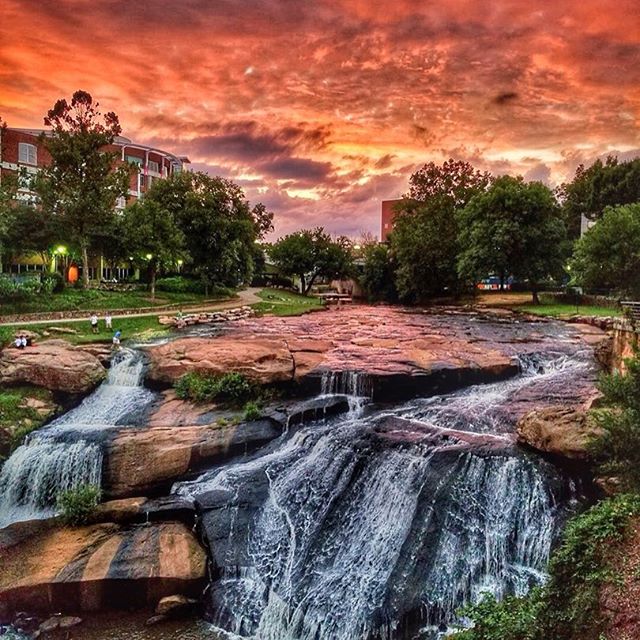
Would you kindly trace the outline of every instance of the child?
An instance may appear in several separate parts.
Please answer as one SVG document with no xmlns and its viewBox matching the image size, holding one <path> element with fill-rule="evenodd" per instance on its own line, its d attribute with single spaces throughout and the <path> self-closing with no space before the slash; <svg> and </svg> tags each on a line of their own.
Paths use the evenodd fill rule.
<svg viewBox="0 0 640 640">
<path fill-rule="evenodd" d="M 117 348 L 120 344 L 121 335 L 121 331 L 117 330 L 114 335 L 112 341 L 113 345 Z"/>
<path fill-rule="evenodd" d="M 107 312 L 105 317 L 105 321 L 106 329 L 110 331 L 112 328 L 112 317 L 111 312 Z"/>
<path fill-rule="evenodd" d="M 91 328 L 93 333 L 96 334 L 99 332 L 98 325 L 98 317 L 95 312 L 90 316 L 90 320 Z"/>
<path fill-rule="evenodd" d="M 20 335 L 16 335 L 14 343 L 16 348 L 20 349 L 24 348 L 22 344 L 22 339 Z"/>
</svg>

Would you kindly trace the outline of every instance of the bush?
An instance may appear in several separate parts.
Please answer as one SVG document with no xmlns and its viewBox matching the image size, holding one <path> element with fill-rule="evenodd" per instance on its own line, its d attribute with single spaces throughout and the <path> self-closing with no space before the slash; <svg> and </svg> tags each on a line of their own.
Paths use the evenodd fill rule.
<svg viewBox="0 0 640 640">
<path fill-rule="evenodd" d="M 599 464 L 599 473 L 618 477 L 624 490 L 640 492 L 640 357 L 637 351 L 634 358 L 626 360 L 627 371 L 625 375 L 617 373 L 601 376 L 599 387 L 604 396 L 604 402 L 609 406 L 590 412 L 596 423 L 603 432 L 590 443 L 591 452 Z"/>
<path fill-rule="evenodd" d="M 255 402 L 247 402 L 244 407 L 244 417 L 245 421 L 251 421 L 258 420 L 262 417 L 262 413 L 257 403 Z"/>
<path fill-rule="evenodd" d="M 64 277 L 60 273 L 56 272 L 52 272 L 47 274 L 42 278 L 43 286 L 49 293 L 60 293 L 64 290 L 66 285 Z"/>
<path fill-rule="evenodd" d="M 70 526 L 81 526 L 87 524 L 90 520 L 96 509 L 101 499 L 101 492 L 100 488 L 92 485 L 80 485 L 82 486 L 59 493 L 57 497 L 57 507 L 64 523 Z"/>
<path fill-rule="evenodd" d="M 33 277 L 27 278 L 23 280 L 19 280 L 3 276 L 0 276 L 0 299 L 6 300 L 17 301 L 26 300 L 35 296 L 42 290 L 42 284 L 39 278 Z"/>
<path fill-rule="evenodd" d="M 172 293 L 184 293 L 205 294 L 204 286 L 201 280 L 197 280 L 181 276 L 174 276 L 157 279 L 156 283 L 156 289 L 159 291 L 164 291 Z"/>
<path fill-rule="evenodd" d="M 236 406 L 240 405 L 255 396 L 256 392 L 254 385 L 242 374 L 234 372 L 228 373 L 221 376 L 213 376 L 209 374 L 198 372 L 189 372 L 180 378 L 175 384 L 176 394 L 179 398 L 202 402 L 221 400 Z"/>
</svg>

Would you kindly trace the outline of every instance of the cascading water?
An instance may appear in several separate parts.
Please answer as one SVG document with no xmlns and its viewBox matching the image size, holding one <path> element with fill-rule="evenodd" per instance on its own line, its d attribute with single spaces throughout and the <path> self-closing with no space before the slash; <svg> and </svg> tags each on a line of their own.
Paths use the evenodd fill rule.
<svg viewBox="0 0 640 640">
<path fill-rule="evenodd" d="M 216 573 L 209 594 L 209 617 L 217 626 L 237 635 L 264 640 L 337 640 L 411 638 L 421 626 L 426 637 L 437 636 L 437 626 L 455 621 L 457 608 L 489 591 L 498 597 L 511 593 L 521 594 L 542 581 L 552 542 L 575 497 L 572 483 L 544 461 L 522 454 L 504 434 L 514 427 L 508 413 L 510 400 L 526 391 L 545 393 L 574 368 L 585 365 L 581 357 L 556 356 L 526 363 L 519 378 L 492 385 L 479 385 L 461 392 L 409 403 L 392 412 L 358 412 L 293 431 L 261 456 L 209 472 L 194 482 L 176 484 L 174 492 L 195 497 L 201 509 L 203 536 L 210 546 Z M 322 393 L 355 392 L 358 398 L 367 393 L 362 381 L 349 372 L 324 377 Z"/>
<path fill-rule="evenodd" d="M 61 492 L 83 485 L 101 485 L 102 453 L 101 439 L 114 425 L 135 423 L 137 413 L 143 411 L 154 397 L 153 393 L 142 387 L 143 362 L 140 354 L 124 347 L 113 357 L 106 381 L 77 407 L 34 434 L 12 454 L 0 471 L 0 527 L 16 521 L 50 516 L 54 512 L 57 495 Z"/>
</svg>

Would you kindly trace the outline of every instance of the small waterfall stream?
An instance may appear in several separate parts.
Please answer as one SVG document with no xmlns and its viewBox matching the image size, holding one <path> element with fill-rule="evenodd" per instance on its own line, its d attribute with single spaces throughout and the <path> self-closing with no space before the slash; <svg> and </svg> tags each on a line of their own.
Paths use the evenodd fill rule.
<svg viewBox="0 0 640 640">
<path fill-rule="evenodd" d="M 85 484 L 100 485 L 102 470 L 102 438 L 116 425 L 135 423 L 137 414 L 141 413 L 154 397 L 152 392 L 142 387 L 143 361 L 140 353 L 124 347 L 114 356 L 105 382 L 101 385 L 77 407 L 30 436 L 11 456 L 0 470 L 0 527 L 21 520 L 48 517 L 54 513 L 57 494 Z"/>
<path fill-rule="evenodd" d="M 260 456 L 210 471 L 194 481 L 176 484 L 173 492 L 194 497 L 201 504 L 203 533 L 210 546 L 216 571 L 209 595 L 209 616 L 216 626 L 230 633 L 259 640 L 351 640 L 413 638 L 420 627 L 425 638 L 437 637 L 439 626 L 453 623 L 458 608 L 488 592 L 500 597 L 510 593 L 522 594 L 544 580 L 544 571 L 554 539 L 576 496 L 573 482 L 544 461 L 517 450 L 508 434 L 514 427 L 509 404 L 525 392 L 539 399 L 585 366 L 586 358 L 555 355 L 524 360 L 521 375 L 505 382 L 476 386 L 456 393 L 409 402 L 391 411 L 359 410 L 293 431 Z M 357 398 L 367 397 L 368 380 L 350 371 L 323 377 L 323 394 L 351 392 Z M 450 436 L 438 439 L 431 436 L 444 428 L 471 432 L 462 445 Z"/>
</svg>

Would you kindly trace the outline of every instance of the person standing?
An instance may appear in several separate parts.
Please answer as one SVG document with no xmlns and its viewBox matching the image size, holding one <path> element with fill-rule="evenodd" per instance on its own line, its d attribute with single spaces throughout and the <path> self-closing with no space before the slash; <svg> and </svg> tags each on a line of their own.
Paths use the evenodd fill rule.
<svg viewBox="0 0 640 640">
<path fill-rule="evenodd" d="M 98 323 L 98 317 L 96 313 L 94 311 L 90 317 L 90 322 L 92 333 L 96 334 L 99 332 Z"/>
<path fill-rule="evenodd" d="M 107 312 L 105 316 L 105 321 L 106 329 L 110 331 L 112 328 L 112 317 L 111 312 Z"/>
</svg>

